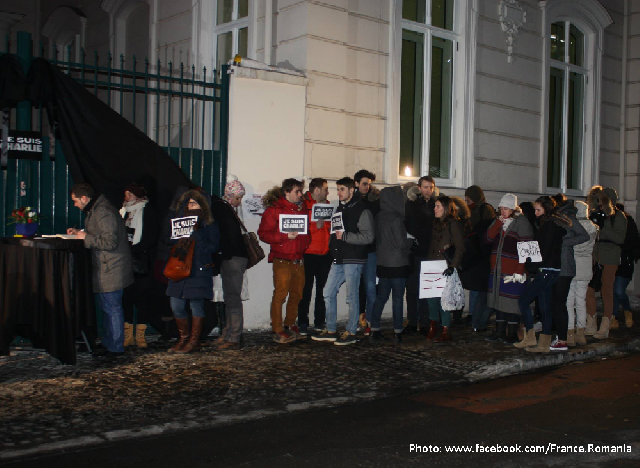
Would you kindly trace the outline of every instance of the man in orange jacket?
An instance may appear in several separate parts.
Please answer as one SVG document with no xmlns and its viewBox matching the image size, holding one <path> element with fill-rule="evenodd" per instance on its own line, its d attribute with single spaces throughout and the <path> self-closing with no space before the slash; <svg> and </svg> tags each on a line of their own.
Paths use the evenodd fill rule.
<svg viewBox="0 0 640 468">
<path fill-rule="evenodd" d="M 258 232 L 259 239 L 271 245 L 268 261 L 273 264 L 274 291 L 271 304 L 271 321 L 274 334 L 274 341 L 283 344 L 294 341 L 296 337 L 294 326 L 297 317 L 298 305 L 302 297 L 305 279 L 303 255 L 309 244 L 310 236 L 296 232 L 281 232 L 280 227 L 280 215 L 307 215 L 307 208 L 301 201 L 304 182 L 292 178 L 283 180 L 281 187 L 276 187 L 267 193 L 263 198 L 263 203 L 267 207 L 262 217 Z M 282 306 L 288 298 L 284 323 L 282 317 Z"/>
<path fill-rule="evenodd" d="M 311 242 L 304 255 L 305 284 L 302 297 L 298 307 L 298 325 L 300 335 L 304 336 L 308 335 L 309 317 L 309 310 L 314 280 L 316 284 L 316 289 L 314 315 L 314 328 L 322 330 L 325 325 L 326 306 L 323 297 L 323 290 L 331 267 L 332 257 L 329 252 L 330 220 L 312 221 L 312 207 L 317 203 L 327 203 L 328 189 L 327 180 L 322 178 L 313 178 L 309 185 L 309 191 L 304 194 L 303 201 L 309 211 L 309 230 Z"/>
</svg>

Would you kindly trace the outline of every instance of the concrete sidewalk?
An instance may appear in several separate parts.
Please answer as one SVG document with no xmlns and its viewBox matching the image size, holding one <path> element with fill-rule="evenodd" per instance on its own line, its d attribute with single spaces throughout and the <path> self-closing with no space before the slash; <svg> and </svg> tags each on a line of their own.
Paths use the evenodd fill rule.
<svg viewBox="0 0 640 468">
<path fill-rule="evenodd" d="M 301 340 L 289 345 L 274 344 L 269 332 L 247 333 L 245 348 L 237 351 L 217 352 L 212 346 L 190 355 L 167 354 L 170 344 L 157 341 L 145 349 L 129 348 L 124 356 L 104 361 L 80 353 L 77 366 L 63 366 L 45 353 L 29 349 L 12 349 L 12 355 L 0 359 L 0 462 L 45 452 L 97 445 L 119 440 L 213 427 L 318 408 L 331 407 L 431 389 L 448 387 L 606 356 L 636 351 L 640 348 L 640 325 L 628 330 L 623 326 L 604 341 L 590 340 L 587 346 L 573 348 L 569 352 L 545 355 L 527 353 L 505 343 L 490 343 L 467 327 L 453 329 L 454 342 L 438 345 L 427 342 L 421 335 L 407 336 L 400 347 L 390 341 L 372 346 L 363 336 L 355 346 L 339 347 L 329 343 Z"/>
</svg>

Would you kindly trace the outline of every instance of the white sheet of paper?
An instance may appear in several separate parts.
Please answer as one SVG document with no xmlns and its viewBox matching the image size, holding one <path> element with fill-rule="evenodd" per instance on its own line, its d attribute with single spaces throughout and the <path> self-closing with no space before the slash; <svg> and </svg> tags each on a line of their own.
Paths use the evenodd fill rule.
<svg viewBox="0 0 640 468">
<path fill-rule="evenodd" d="M 442 274 L 448 267 L 447 263 L 444 259 L 439 261 L 425 261 L 421 262 L 419 299 L 442 297 L 442 291 L 446 283 L 446 278 Z"/>
<path fill-rule="evenodd" d="M 518 242 L 517 247 L 519 258 L 519 263 L 525 263 L 526 259 L 530 257 L 532 262 L 542 262 L 542 258 L 538 242 L 536 241 L 528 241 L 526 242 Z"/>
</svg>

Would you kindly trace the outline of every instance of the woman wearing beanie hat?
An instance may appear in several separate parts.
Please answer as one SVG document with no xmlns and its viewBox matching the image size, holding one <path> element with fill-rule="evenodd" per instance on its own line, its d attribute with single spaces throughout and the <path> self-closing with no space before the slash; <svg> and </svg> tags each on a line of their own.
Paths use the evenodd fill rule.
<svg viewBox="0 0 640 468">
<path fill-rule="evenodd" d="M 487 305 L 496 311 L 495 332 L 486 339 L 490 341 L 504 341 L 514 344 L 517 340 L 517 330 L 520 319 L 520 310 L 518 306 L 518 300 L 525 288 L 525 283 L 519 281 L 525 276 L 524 264 L 519 263 L 517 246 L 518 242 L 532 241 L 534 236 L 533 227 L 518 207 L 516 194 L 507 193 L 502 198 L 498 206 L 500 215 L 491 225 L 485 234 L 484 241 L 492 246 L 491 258 L 490 262 L 491 268 L 488 288 Z"/>
<path fill-rule="evenodd" d="M 211 210 L 213 215 L 218 223 L 220 231 L 220 247 L 221 267 L 220 271 L 224 300 L 224 307 L 218 306 L 218 321 L 221 329 L 220 336 L 216 342 L 216 346 L 221 350 L 230 349 L 237 349 L 241 347 L 244 322 L 243 313 L 243 305 L 241 296 L 244 276 L 247 267 L 248 257 L 240 221 L 237 211 L 246 192 L 242 183 L 233 175 L 228 175 L 223 197 L 212 196 Z"/>
</svg>

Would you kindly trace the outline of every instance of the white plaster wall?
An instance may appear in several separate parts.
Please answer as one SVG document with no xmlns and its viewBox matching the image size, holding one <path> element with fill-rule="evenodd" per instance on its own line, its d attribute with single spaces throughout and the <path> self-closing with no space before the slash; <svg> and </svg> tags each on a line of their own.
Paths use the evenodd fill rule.
<svg viewBox="0 0 640 468">
<path fill-rule="evenodd" d="M 230 118 L 228 169 L 228 173 L 236 175 L 247 189 L 246 199 L 254 193 L 262 194 L 288 177 L 302 178 L 303 166 L 305 107 L 305 86 L 232 76 L 231 80 L 230 93 Z M 244 303 L 245 328 L 265 328 L 270 326 L 270 302 L 273 290 L 272 267 L 266 260 L 249 270 L 250 299 Z M 245 224 L 248 230 L 257 232 L 261 217 L 249 215 L 245 205 Z M 269 245 L 263 244 L 264 252 L 269 253 Z"/>
</svg>

